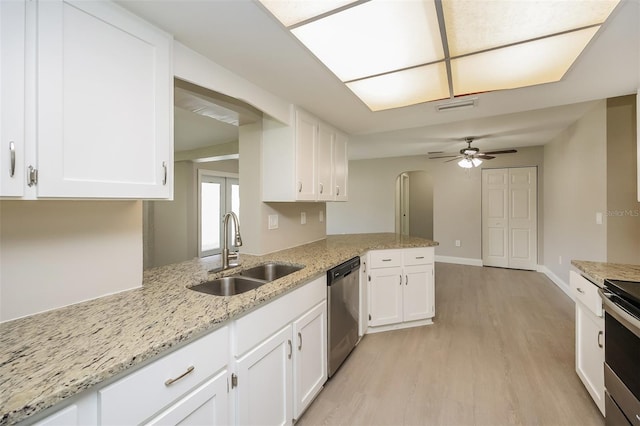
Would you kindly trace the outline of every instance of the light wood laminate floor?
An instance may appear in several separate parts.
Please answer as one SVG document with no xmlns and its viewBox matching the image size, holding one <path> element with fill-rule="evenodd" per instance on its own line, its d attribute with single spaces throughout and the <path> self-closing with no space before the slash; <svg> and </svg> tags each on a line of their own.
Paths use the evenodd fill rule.
<svg viewBox="0 0 640 426">
<path fill-rule="evenodd" d="M 541 273 L 438 263 L 436 267 L 436 316 L 434 325 L 366 335 L 340 369 L 298 422 L 298 426 L 326 424 L 357 425 L 604 425 L 604 420 L 577 376 L 574 367 L 574 303 Z"/>
</svg>

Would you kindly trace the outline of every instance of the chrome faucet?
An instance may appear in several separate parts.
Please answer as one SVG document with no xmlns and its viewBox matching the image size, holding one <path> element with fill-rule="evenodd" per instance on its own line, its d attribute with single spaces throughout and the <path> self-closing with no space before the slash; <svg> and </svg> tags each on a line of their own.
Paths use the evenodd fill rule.
<svg viewBox="0 0 640 426">
<path fill-rule="evenodd" d="M 235 246 L 238 247 L 242 246 L 242 239 L 241 239 L 239 222 L 238 218 L 234 212 L 230 211 L 224 215 L 223 222 L 223 238 L 222 261 L 222 269 L 226 269 L 230 267 L 229 260 L 239 260 L 239 253 L 237 252 L 229 253 L 229 249 L 228 246 L 230 237 L 229 232 L 229 221 L 232 217 L 234 221 L 235 241 Z M 231 266 L 237 266 L 237 261 L 236 264 Z"/>
</svg>

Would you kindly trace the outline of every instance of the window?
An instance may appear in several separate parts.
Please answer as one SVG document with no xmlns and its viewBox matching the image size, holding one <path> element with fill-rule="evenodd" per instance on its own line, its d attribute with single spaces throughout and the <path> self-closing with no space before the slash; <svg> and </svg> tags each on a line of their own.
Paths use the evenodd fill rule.
<svg viewBox="0 0 640 426">
<path fill-rule="evenodd" d="M 232 211 L 239 216 L 239 182 L 236 177 L 222 176 L 218 173 L 205 170 L 198 170 L 198 181 L 199 243 L 199 256 L 203 257 L 221 253 L 223 232 L 223 217 L 228 211 Z M 233 244 L 235 237 L 234 231 L 232 227 L 229 245 L 230 250 L 236 248 Z"/>
</svg>

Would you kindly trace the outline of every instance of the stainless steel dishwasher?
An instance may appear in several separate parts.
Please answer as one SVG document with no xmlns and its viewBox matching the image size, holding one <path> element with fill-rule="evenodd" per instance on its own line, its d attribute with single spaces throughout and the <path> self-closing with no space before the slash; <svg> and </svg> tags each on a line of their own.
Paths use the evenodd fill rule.
<svg viewBox="0 0 640 426">
<path fill-rule="evenodd" d="M 355 257 L 327 271 L 328 307 L 328 376 L 331 378 L 347 357 L 358 342 L 359 318 L 359 279 L 360 257 Z"/>
</svg>

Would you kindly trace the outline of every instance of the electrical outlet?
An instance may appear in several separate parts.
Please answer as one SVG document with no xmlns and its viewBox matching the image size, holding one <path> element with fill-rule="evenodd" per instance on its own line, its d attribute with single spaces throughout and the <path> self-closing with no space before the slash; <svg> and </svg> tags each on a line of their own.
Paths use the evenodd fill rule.
<svg viewBox="0 0 640 426">
<path fill-rule="evenodd" d="M 272 215 L 269 215 L 268 218 L 268 228 L 269 230 L 278 229 L 278 215 L 276 214 Z"/>
<path fill-rule="evenodd" d="M 461 240 L 455 240 L 455 246 L 457 247 L 461 247 Z"/>
<path fill-rule="evenodd" d="M 601 212 L 596 212 L 596 224 L 601 225 L 603 224 L 603 213 Z"/>
<path fill-rule="evenodd" d="M 301 217 L 300 222 L 302 225 L 306 224 L 306 212 L 301 212 Z"/>
<path fill-rule="evenodd" d="M 324 220 L 324 212 L 321 210 L 320 209 L 319 216 L 319 221 L 321 224 Z"/>
</svg>

